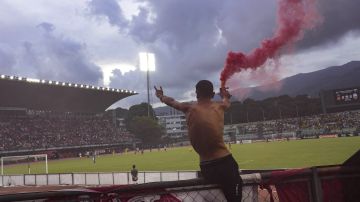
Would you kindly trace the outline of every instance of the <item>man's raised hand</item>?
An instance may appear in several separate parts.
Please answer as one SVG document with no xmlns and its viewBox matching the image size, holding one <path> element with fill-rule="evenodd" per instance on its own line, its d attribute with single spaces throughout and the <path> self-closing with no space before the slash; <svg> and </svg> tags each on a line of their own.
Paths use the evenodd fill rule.
<svg viewBox="0 0 360 202">
<path fill-rule="evenodd" d="M 220 88 L 220 94 L 221 98 L 226 98 L 230 99 L 231 97 L 231 95 L 227 89 L 229 88 L 227 87 L 223 88 Z"/>
<path fill-rule="evenodd" d="M 161 86 L 160 86 L 159 90 L 155 85 L 154 88 L 156 92 L 155 91 L 156 96 L 160 99 L 164 96 L 163 94 L 163 90 Z"/>
</svg>

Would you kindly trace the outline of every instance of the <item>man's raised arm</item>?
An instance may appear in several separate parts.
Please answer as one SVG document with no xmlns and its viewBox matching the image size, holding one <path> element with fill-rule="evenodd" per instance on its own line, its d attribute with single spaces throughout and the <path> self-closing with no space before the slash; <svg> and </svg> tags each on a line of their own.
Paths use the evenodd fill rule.
<svg viewBox="0 0 360 202">
<path fill-rule="evenodd" d="M 162 102 L 169 106 L 170 106 L 185 113 L 186 113 L 187 109 L 188 111 L 189 105 L 187 104 L 181 103 L 170 97 L 166 96 L 163 94 L 163 90 L 161 86 L 160 87 L 158 90 L 155 85 L 154 87 L 156 91 L 156 95 L 160 100 Z"/>
<path fill-rule="evenodd" d="M 231 95 L 230 94 L 227 89 L 228 88 L 222 87 L 224 88 L 220 88 L 220 95 L 222 99 L 222 104 L 224 108 L 224 109 L 228 109 L 230 106 L 231 105 L 230 100 Z"/>
</svg>

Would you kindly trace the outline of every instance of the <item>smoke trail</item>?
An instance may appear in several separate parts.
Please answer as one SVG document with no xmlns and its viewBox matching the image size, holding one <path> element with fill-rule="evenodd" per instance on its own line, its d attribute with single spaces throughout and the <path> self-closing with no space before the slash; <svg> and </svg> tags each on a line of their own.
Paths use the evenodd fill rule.
<svg viewBox="0 0 360 202">
<path fill-rule="evenodd" d="M 262 65 L 269 59 L 278 57 L 282 48 L 293 44 L 298 40 L 302 39 L 304 31 L 315 27 L 321 19 L 317 12 L 316 5 L 316 0 L 278 0 L 277 27 L 275 34 L 272 38 L 263 40 L 260 47 L 253 50 L 247 55 L 241 52 L 236 53 L 234 52 L 229 52 L 226 61 L 225 65 L 220 78 L 222 87 L 225 87 L 226 82 L 233 74 L 249 68 L 256 69 Z"/>
</svg>

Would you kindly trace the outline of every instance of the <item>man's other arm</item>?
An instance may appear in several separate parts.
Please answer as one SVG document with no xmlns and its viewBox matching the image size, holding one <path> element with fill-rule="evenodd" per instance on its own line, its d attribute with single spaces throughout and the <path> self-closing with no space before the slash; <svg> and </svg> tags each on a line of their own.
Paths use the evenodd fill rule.
<svg viewBox="0 0 360 202">
<path fill-rule="evenodd" d="M 171 97 L 166 96 L 162 95 L 164 96 L 160 97 L 160 101 L 166 104 L 167 105 L 172 107 L 185 113 L 188 109 L 189 108 L 189 104 L 185 103 L 181 103 L 177 101 Z"/>
<path fill-rule="evenodd" d="M 189 108 L 190 105 L 185 103 L 181 103 L 177 101 L 171 97 L 170 97 L 163 95 L 163 90 L 161 86 L 160 87 L 158 90 L 154 85 L 154 87 L 156 91 L 156 96 L 159 98 L 161 102 L 165 103 L 165 104 L 183 112 L 186 113 Z"/>
<path fill-rule="evenodd" d="M 222 99 L 222 104 L 221 104 L 222 106 L 225 110 L 229 108 L 231 104 L 230 102 L 230 98 L 231 96 L 229 92 L 228 93 L 227 88 L 220 88 L 220 95 Z"/>
</svg>

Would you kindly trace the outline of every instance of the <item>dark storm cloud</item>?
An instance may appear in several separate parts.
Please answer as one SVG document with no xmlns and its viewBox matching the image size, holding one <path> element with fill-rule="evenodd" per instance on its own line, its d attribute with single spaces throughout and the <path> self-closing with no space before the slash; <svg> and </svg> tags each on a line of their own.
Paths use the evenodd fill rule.
<svg viewBox="0 0 360 202">
<path fill-rule="evenodd" d="M 96 84 L 99 85 L 102 77 L 101 69 L 89 60 L 86 51 L 86 45 L 66 37 L 62 36 L 58 36 L 53 33 L 55 26 L 50 23 L 44 22 L 37 26 L 38 28 L 42 28 L 44 31 L 39 43 L 35 44 L 28 42 L 24 43 L 23 48 L 23 59 L 38 68 L 36 70 L 39 77 L 57 80 L 63 80 L 73 82 Z"/>
<path fill-rule="evenodd" d="M 86 45 L 77 41 L 73 40 L 62 35 L 55 34 L 55 25 L 47 22 L 43 22 L 38 25 L 33 27 L 33 29 L 26 29 L 33 37 L 23 41 L 19 44 L 11 41 L 0 41 L 0 44 L 6 44 L 6 50 L 0 46 L 0 68 L 2 74 L 16 75 L 21 76 L 35 78 L 91 84 L 96 85 L 102 85 L 102 73 L 100 67 L 91 62 L 86 49 Z"/>
<path fill-rule="evenodd" d="M 304 40 L 299 43 L 299 48 L 304 48 L 316 46 L 326 43 L 333 43 L 337 42 L 340 38 L 350 31 L 360 31 L 360 16 L 359 11 L 360 5 L 360 1 L 356 0 L 318 0 L 318 5 L 319 11 L 323 18 L 323 23 L 314 30 L 306 34 Z"/>
<path fill-rule="evenodd" d="M 107 17 L 108 20 L 111 25 L 115 25 L 121 27 L 126 27 L 128 22 L 127 21 L 124 17 L 121 9 L 120 6 L 116 0 L 91 0 L 93 1 L 89 1 L 88 5 L 91 13 L 96 15 L 103 16 Z"/>
<path fill-rule="evenodd" d="M 218 86 L 219 73 L 222 69 L 227 52 L 231 50 L 248 52 L 257 47 L 264 38 L 272 37 L 275 29 L 277 1 L 249 0 L 226 1 L 208 0 L 185 1 L 181 0 L 156 0 L 152 1 L 139 1 L 145 4 L 140 8 L 139 13 L 126 23 L 115 23 L 109 19 L 123 19 L 120 6 L 107 7 L 107 12 L 94 12 L 94 14 L 107 17 L 110 24 L 117 26 L 119 30 L 126 30 L 125 34 L 133 38 L 136 42 L 147 50 L 156 54 L 157 64 L 157 70 L 152 76 L 154 82 L 168 87 L 173 91 L 191 89 L 196 80 L 205 79 L 210 79 Z M 325 21 L 321 25 L 311 32 L 306 34 L 304 39 L 299 45 L 299 49 L 305 49 L 312 46 L 318 46 L 329 41 L 340 39 L 347 31 L 359 29 L 360 17 L 356 9 L 360 7 L 358 0 L 319 0 L 318 4 Z M 102 8 L 103 1 L 91 1 L 91 6 Z M 113 81 L 121 79 L 114 76 Z"/>
<path fill-rule="evenodd" d="M 172 90 L 182 89 L 183 90 L 191 88 L 196 81 L 202 79 L 209 79 L 218 82 L 218 73 L 221 69 L 226 55 L 229 50 L 250 50 L 253 46 L 258 44 L 259 40 L 267 36 L 271 36 L 273 27 L 275 20 L 275 12 L 269 7 L 275 7 L 274 3 L 269 3 L 269 1 L 256 1 L 249 3 L 245 0 L 239 1 L 223 1 L 211 0 L 183 1 L 170 1 L 161 0 L 157 1 L 143 1 L 148 4 L 140 8 L 138 15 L 132 17 L 127 27 L 122 24 L 117 24 L 119 30 L 127 29 L 127 35 L 131 37 L 147 50 L 156 54 L 156 62 L 157 70 L 152 76 L 154 82 L 168 87 Z M 113 6 L 114 10 L 108 12 L 109 14 L 103 13 L 109 20 L 119 8 L 119 6 Z M 121 78 L 114 77 L 111 79 L 116 80 Z M 95 5 L 90 3 L 90 8 Z M 257 10 L 258 12 L 251 11 L 251 9 Z M 251 24 L 251 20 L 256 23 Z"/>
</svg>

